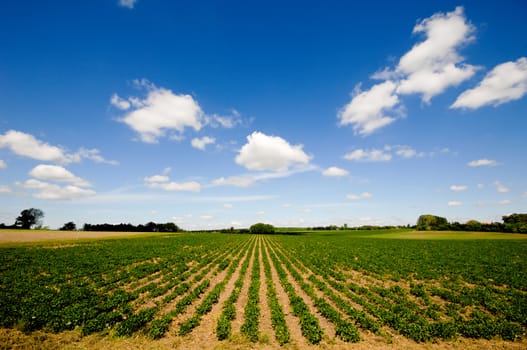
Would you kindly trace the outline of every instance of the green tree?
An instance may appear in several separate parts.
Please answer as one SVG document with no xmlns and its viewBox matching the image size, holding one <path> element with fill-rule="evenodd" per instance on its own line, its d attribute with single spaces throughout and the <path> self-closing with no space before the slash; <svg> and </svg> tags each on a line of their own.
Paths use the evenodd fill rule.
<svg viewBox="0 0 527 350">
<path fill-rule="evenodd" d="M 30 229 L 32 226 L 41 224 L 41 221 L 44 216 L 44 212 L 42 210 L 34 208 L 29 208 L 31 209 L 26 209 L 21 212 L 19 218 L 18 216 L 15 222 L 15 226 L 22 229 Z"/>
<path fill-rule="evenodd" d="M 424 214 L 419 217 L 417 222 L 416 229 L 419 230 L 443 230 L 448 229 L 448 222 L 446 218 L 433 215 L 429 214 Z"/>
<path fill-rule="evenodd" d="M 249 228 L 251 234 L 271 234 L 275 232 L 275 229 L 273 225 L 262 223 L 258 223 L 253 225 Z"/>
<path fill-rule="evenodd" d="M 475 220 L 470 220 L 465 224 L 466 226 L 466 230 L 471 231 L 481 231 L 482 227 L 482 225 L 479 221 Z"/>
<path fill-rule="evenodd" d="M 75 223 L 70 221 L 70 222 L 65 223 L 60 229 L 60 230 L 65 231 L 72 231 L 76 230 L 76 225 Z"/>
</svg>

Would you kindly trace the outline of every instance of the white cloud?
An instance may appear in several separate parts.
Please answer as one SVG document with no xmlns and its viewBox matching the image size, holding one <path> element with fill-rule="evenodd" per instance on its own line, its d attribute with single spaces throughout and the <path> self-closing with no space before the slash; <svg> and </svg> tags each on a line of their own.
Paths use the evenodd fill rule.
<svg viewBox="0 0 527 350">
<path fill-rule="evenodd" d="M 11 189 L 7 186 L 3 185 L 0 185 L 0 194 L 7 194 L 11 193 Z"/>
<path fill-rule="evenodd" d="M 364 193 L 356 194 L 348 194 L 347 197 L 348 199 L 353 200 L 367 199 L 373 197 L 373 196 L 371 193 L 367 192 L 362 192 Z"/>
<path fill-rule="evenodd" d="M 167 182 L 169 181 L 169 177 L 165 175 L 152 175 L 154 176 L 146 177 L 145 176 L 144 181 L 148 183 L 160 183 Z"/>
<path fill-rule="evenodd" d="M 60 166 L 40 164 L 33 168 L 28 174 L 33 177 L 38 179 L 56 182 L 65 182 L 73 184 L 80 187 L 90 187 L 91 185 L 88 181 L 76 176 L 65 168 Z"/>
<path fill-rule="evenodd" d="M 493 185 L 494 184 L 495 185 L 497 192 L 502 193 L 506 193 L 510 191 L 509 188 L 508 188 L 502 184 L 501 183 L 500 181 L 494 181 Z"/>
<path fill-rule="evenodd" d="M 496 166 L 497 164 L 498 163 L 494 160 L 484 159 L 480 159 L 478 160 L 474 160 L 468 163 L 467 165 L 472 167 L 491 166 Z"/>
<path fill-rule="evenodd" d="M 231 115 L 222 115 L 214 114 L 210 116 L 207 116 L 207 124 L 215 128 L 220 127 L 229 129 L 234 128 L 236 125 L 244 123 L 241 115 L 238 111 L 233 109 L 231 112 Z"/>
<path fill-rule="evenodd" d="M 523 192 L 521 196 L 523 198 L 527 198 L 527 191 L 525 192 Z"/>
<path fill-rule="evenodd" d="M 372 75 L 373 79 L 385 80 L 366 91 L 362 92 L 359 85 L 355 87 L 351 102 L 339 110 L 338 117 L 341 125 L 352 124 L 355 132 L 364 136 L 368 135 L 377 130 L 394 122 L 397 118 L 405 115 L 404 107 L 401 103 L 399 95 L 410 94 L 422 94 L 422 102 L 429 103 L 432 97 L 441 93 L 451 86 L 456 86 L 473 76 L 478 67 L 464 63 L 458 51 L 461 47 L 474 39 L 474 28 L 465 18 L 462 7 L 457 7 L 454 11 L 447 13 L 438 13 L 419 22 L 413 29 L 413 34 L 424 34 L 424 40 L 416 44 L 405 54 L 401 57 L 395 69 L 385 68 Z"/>
<path fill-rule="evenodd" d="M 397 93 L 404 94 L 420 93 L 424 102 L 429 102 L 432 97 L 443 92 L 448 87 L 457 85 L 474 75 L 476 67 L 466 64 L 462 64 L 463 59 L 456 50 L 474 39 L 473 33 L 475 29 L 465 18 L 462 7 L 457 7 L 453 12 L 445 13 L 437 13 L 417 24 L 413 30 L 414 34 L 422 33 L 426 36 L 425 40 L 413 46 L 411 50 L 401 57 L 394 74 L 404 77 L 397 88 Z"/>
<path fill-rule="evenodd" d="M 365 136 L 395 121 L 395 117 L 386 114 L 393 112 L 395 116 L 400 116 L 404 114 L 402 109 L 397 109 L 399 102 L 399 98 L 395 93 L 396 87 L 396 83 L 389 81 L 374 85 L 369 91 L 361 91 L 360 84 L 356 86 L 352 95 L 352 100 L 338 112 L 338 117 L 340 120 L 340 125 L 345 125 L 352 124 L 354 132 Z"/>
<path fill-rule="evenodd" d="M 484 184 L 478 183 L 477 186 L 478 189 L 483 189 L 484 188 Z"/>
<path fill-rule="evenodd" d="M 93 196 L 96 194 L 93 190 L 81 188 L 77 186 L 72 185 L 68 185 L 64 187 L 33 179 L 30 179 L 22 183 L 17 183 L 17 185 L 23 188 L 37 191 L 32 196 L 39 199 L 52 200 L 70 200 Z"/>
<path fill-rule="evenodd" d="M 458 201 L 449 201 L 448 204 L 448 206 L 452 206 L 453 207 L 458 206 L 462 206 L 463 204 L 462 202 Z"/>
<path fill-rule="evenodd" d="M 375 149 L 369 150 L 357 149 L 343 156 L 345 159 L 353 161 L 359 161 L 378 162 L 389 161 L 392 159 L 392 155 L 382 150 Z"/>
<path fill-rule="evenodd" d="M 240 150 L 235 159 L 236 163 L 250 170 L 264 171 L 283 172 L 287 171 L 292 166 L 297 165 L 308 164 L 312 157 L 307 155 L 302 149 L 303 145 L 291 145 L 283 138 L 276 136 L 269 136 L 257 131 L 247 137 L 247 142 Z"/>
<path fill-rule="evenodd" d="M 120 120 L 138 133 L 142 141 L 148 143 L 155 143 L 168 132 L 173 132 L 171 136 L 180 137 L 186 128 L 192 128 L 195 130 L 200 130 L 203 124 L 204 116 L 200 106 L 191 95 L 175 94 L 170 90 L 163 88 L 158 88 L 147 81 L 143 80 L 136 83 L 139 87 L 146 88 L 148 91 L 147 97 L 143 99 L 132 97 L 128 99 L 131 105 L 131 110 Z M 124 106 L 121 99 L 116 101 L 117 107 Z"/>
<path fill-rule="evenodd" d="M 233 208 L 233 205 L 229 203 L 225 203 L 223 206 L 224 208 L 229 209 Z"/>
<path fill-rule="evenodd" d="M 468 187 L 465 185 L 452 185 L 448 188 L 452 191 L 455 192 L 461 192 L 467 190 Z"/>
<path fill-rule="evenodd" d="M 192 147 L 202 150 L 205 150 L 206 146 L 210 144 L 214 144 L 215 142 L 215 138 L 205 136 L 201 138 L 196 138 L 192 139 L 191 143 Z"/>
<path fill-rule="evenodd" d="M 110 100 L 111 105 L 112 105 L 117 108 L 122 110 L 126 110 L 130 109 L 131 105 L 131 102 L 127 100 L 120 98 L 117 94 L 113 94 Z"/>
<path fill-rule="evenodd" d="M 332 177 L 340 177 L 349 175 L 349 173 L 347 170 L 336 167 L 331 167 L 325 170 L 321 173 L 325 176 Z"/>
<path fill-rule="evenodd" d="M 137 1 L 138 0 L 119 0 L 119 4 L 121 7 L 125 7 L 131 9 L 133 9 Z"/>
<path fill-rule="evenodd" d="M 7 163 L 3 160 L 0 160 L 0 169 L 5 169 L 7 167 Z"/>
<path fill-rule="evenodd" d="M 511 61 L 500 64 L 493 68 L 476 87 L 463 92 L 449 108 L 461 108 L 476 109 L 488 105 L 497 106 L 504 103 L 522 98 L 527 92 L 527 57 L 522 57 L 514 62 Z"/>
<path fill-rule="evenodd" d="M 155 189 L 161 189 L 166 191 L 177 192 L 181 191 L 190 192 L 200 192 L 201 188 L 201 184 L 195 181 L 188 182 L 152 182 L 148 184 L 148 187 Z"/>
<path fill-rule="evenodd" d="M 228 178 L 222 177 L 218 178 L 212 181 L 213 186 L 227 186 L 244 187 L 248 187 L 252 185 L 257 181 L 254 177 L 246 176 L 232 176 L 230 177 L 226 177 Z"/>
<path fill-rule="evenodd" d="M 64 163 L 68 163 L 72 161 L 72 157 L 66 154 L 63 149 L 48 144 L 36 139 L 34 136 L 21 132 L 13 130 L 9 130 L 4 134 L 0 134 L 0 148 L 8 147 L 14 154 L 38 160 L 59 162 Z"/>
<path fill-rule="evenodd" d="M 99 150 L 95 149 L 86 149 L 82 148 L 76 153 L 68 153 L 60 147 L 50 145 L 35 138 L 33 135 L 18 131 L 10 130 L 5 133 L 0 135 L 0 148 L 8 148 L 14 153 L 20 156 L 26 157 L 42 161 L 49 161 L 61 163 L 65 163 L 80 162 L 83 158 L 92 160 L 97 163 L 106 163 L 115 165 L 119 162 L 107 160 L 101 156 Z"/>
<path fill-rule="evenodd" d="M 413 148 L 409 146 L 402 145 L 398 145 L 396 146 L 395 147 L 395 154 L 400 157 L 408 159 L 411 158 L 424 156 L 424 153 L 421 152 L 419 153 Z"/>
<path fill-rule="evenodd" d="M 498 203 L 498 204 L 503 205 L 507 205 L 512 204 L 512 201 L 507 199 L 503 199 L 505 200 L 500 200 Z"/>
<path fill-rule="evenodd" d="M 71 158 L 76 162 L 80 162 L 83 158 L 91 160 L 96 163 L 103 163 L 113 165 L 117 165 L 120 163 L 114 160 L 108 160 L 106 159 L 100 155 L 100 151 L 97 149 L 89 149 L 81 148 L 78 152 L 72 155 Z"/>
</svg>

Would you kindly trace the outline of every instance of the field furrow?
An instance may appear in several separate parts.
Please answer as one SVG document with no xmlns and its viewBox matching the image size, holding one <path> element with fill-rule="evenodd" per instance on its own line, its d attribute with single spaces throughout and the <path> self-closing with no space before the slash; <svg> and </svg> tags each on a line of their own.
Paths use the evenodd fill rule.
<svg viewBox="0 0 527 350">
<path fill-rule="evenodd" d="M 9 348 L 17 348 L 16 337 L 33 348 L 58 348 L 50 343 L 34 344 L 35 339 L 54 339 L 73 333 L 80 348 L 130 348 L 158 349 L 173 348 L 250 348 L 259 349 L 376 348 L 440 349 L 444 348 L 489 349 L 527 349 L 527 286 L 522 284 L 527 266 L 527 258 L 522 258 L 527 241 L 500 241 L 482 246 L 460 241 L 442 243 L 422 241 L 417 246 L 422 250 L 410 251 L 405 248 L 415 243 L 359 236 L 354 232 L 334 234 L 309 232 L 302 234 L 257 235 L 218 233 L 191 233 L 88 242 L 76 244 L 45 243 L 0 248 L 3 263 L 0 267 L 0 342 Z M 485 277 L 460 273 L 460 267 L 436 255 L 434 260 L 425 260 L 439 249 L 449 252 L 454 247 L 466 255 L 465 260 Z M 477 255 L 503 250 L 504 244 L 515 259 L 503 258 L 498 266 L 490 266 Z M 507 276 L 493 276 L 484 267 L 515 272 Z M 386 258 L 385 249 L 391 249 L 394 263 Z M 450 268 L 441 278 L 434 270 Z M 404 259 L 414 268 L 401 267 Z M 496 284 L 497 279 L 508 284 Z"/>
</svg>

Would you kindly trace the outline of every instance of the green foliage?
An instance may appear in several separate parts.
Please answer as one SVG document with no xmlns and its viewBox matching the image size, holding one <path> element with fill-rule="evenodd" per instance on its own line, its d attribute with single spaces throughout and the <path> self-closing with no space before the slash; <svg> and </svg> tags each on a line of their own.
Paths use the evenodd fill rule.
<svg viewBox="0 0 527 350">
<path fill-rule="evenodd" d="M 259 250 L 255 250 L 253 261 L 253 266 L 251 276 L 251 282 L 249 286 L 247 303 L 245 307 L 245 322 L 242 324 L 241 331 L 251 342 L 257 342 L 259 338 L 258 332 L 259 318 L 260 313 L 259 300 L 260 277 Z"/>
<path fill-rule="evenodd" d="M 511 342 L 523 337 L 527 330 L 527 262 L 525 255 L 527 240 L 416 240 L 381 239 L 382 235 L 353 231 L 339 231 L 330 234 L 316 231 L 306 235 L 228 235 L 203 233 L 92 241 L 78 241 L 74 247 L 52 242 L 0 247 L 1 264 L 0 273 L 0 327 L 58 332 L 80 328 L 82 335 L 100 332 L 126 337 L 141 332 L 153 339 L 163 338 L 176 317 L 180 318 L 190 307 L 195 311 L 179 324 L 175 334 L 184 335 L 192 332 L 220 299 L 235 270 L 240 270 L 231 294 L 227 296 L 216 324 L 216 335 L 219 340 L 228 339 L 231 333 L 232 320 L 239 316 L 234 306 L 241 292 L 250 261 L 254 261 L 248 292 L 248 301 L 243 311 L 243 333 L 250 341 L 263 341 L 259 335 L 259 320 L 263 299 L 268 301 L 275 338 L 282 345 L 292 341 L 282 306 L 278 300 L 277 288 L 285 290 L 293 314 L 287 317 L 297 317 L 302 334 L 310 344 L 320 344 L 324 333 L 319 321 L 322 317 L 334 325 L 335 334 L 325 335 L 329 341 L 335 336 L 347 342 L 360 341 L 358 329 L 372 332 L 381 336 L 394 332 L 417 342 L 432 342 L 460 337 L 492 339 L 498 337 Z M 260 263 L 265 273 L 267 299 L 260 296 Z M 273 279 L 275 270 L 279 280 Z"/>
<path fill-rule="evenodd" d="M 419 230 L 444 230 L 448 229 L 448 222 L 446 218 L 428 214 L 424 214 L 419 217 L 417 222 L 416 229 Z"/>
<path fill-rule="evenodd" d="M 40 225 L 41 221 L 44 216 L 44 212 L 42 210 L 33 208 L 23 210 L 20 214 L 16 219 L 15 223 L 15 227 L 23 229 L 29 229 L 36 225 Z"/>
<path fill-rule="evenodd" d="M 253 225 L 252 225 L 249 230 L 251 234 L 271 234 L 275 233 L 275 229 L 273 225 L 262 223 L 258 223 Z"/>
</svg>

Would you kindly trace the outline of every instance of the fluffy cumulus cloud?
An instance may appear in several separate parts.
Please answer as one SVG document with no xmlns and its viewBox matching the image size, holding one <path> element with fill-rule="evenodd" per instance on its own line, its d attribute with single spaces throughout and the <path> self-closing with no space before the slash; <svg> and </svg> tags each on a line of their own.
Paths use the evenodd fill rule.
<svg viewBox="0 0 527 350">
<path fill-rule="evenodd" d="M 364 193 L 356 194 L 348 194 L 347 197 L 350 200 L 356 200 L 367 199 L 373 197 L 373 196 L 371 193 L 367 192 L 362 192 Z"/>
<path fill-rule="evenodd" d="M 495 166 L 497 165 L 497 162 L 494 160 L 486 159 L 481 159 L 477 160 L 474 160 L 467 163 L 468 166 L 473 167 Z"/>
<path fill-rule="evenodd" d="M 349 175 L 349 172 L 346 170 L 341 168 L 335 167 L 331 167 L 326 169 L 321 173 L 325 176 L 330 177 L 341 177 Z"/>
<path fill-rule="evenodd" d="M 353 125 L 353 130 L 360 135 L 368 135 L 381 128 L 395 121 L 395 116 L 399 116 L 403 114 L 402 110 L 396 108 L 399 104 L 399 97 L 395 94 L 396 84 L 391 81 L 387 81 L 382 83 L 375 85 L 369 90 L 361 92 L 359 84 L 355 89 L 352 95 L 352 100 L 339 111 L 338 116 L 341 125 Z"/>
<path fill-rule="evenodd" d="M 0 185 L 0 194 L 7 194 L 11 193 L 11 189 L 7 186 L 3 185 Z"/>
<path fill-rule="evenodd" d="M 95 191 L 85 188 L 93 186 L 89 182 L 75 175 L 68 170 L 61 166 L 41 164 L 33 168 L 29 173 L 32 178 L 25 181 L 15 183 L 20 187 L 31 191 L 33 197 L 40 199 L 51 200 L 71 200 L 96 195 Z M 68 185 L 62 186 L 56 183 L 68 183 Z"/>
<path fill-rule="evenodd" d="M 468 187 L 465 185 L 452 185 L 448 188 L 452 191 L 455 192 L 461 192 L 467 190 Z"/>
<path fill-rule="evenodd" d="M 36 138 L 30 134 L 14 130 L 10 130 L 0 135 L 0 148 L 8 148 L 16 155 L 42 161 L 47 161 L 66 164 L 68 163 L 79 162 L 83 159 L 89 159 L 98 163 L 119 164 L 115 161 L 107 160 L 100 155 L 100 151 L 96 149 L 89 149 L 81 148 L 77 153 L 69 153 L 60 147 L 50 145 Z"/>
<path fill-rule="evenodd" d="M 458 52 L 460 47 L 473 40 L 474 27 L 465 19 L 462 7 L 458 7 L 452 12 L 435 14 L 417 24 L 413 30 L 413 34 L 425 34 L 425 40 L 417 44 L 401 58 L 394 74 L 403 77 L 397 88 L 397 92 L 403 94 L 422 94 L 423 102 L 429 102 L 432 97 L 445 91 L 448 87 L 457 85 L 474 75 L 476 68 L 471 65 L 462 63 L 463 59 Z"/>
<path fill-rule="evenodd" d="M 423 40 L 416 44 L 406 53 L 401 57 L 396 67 L 392 69 L 386 68 L 374 74 L 372 78 L 384 81 L 363 92 L 356 88 L 349 103 L 339 111 L 338 116 L 341 125 L 351 124 L 355 132 L 365 136 L 394 122 L 397 118 L 405 115 L 405 111 L 399 96 L 410 94 L 420 94 L 424 103 L 429 103 L 432 97 L 444 92 L 449 87 L 458 85 L 473 76 L 478 67 L 463 62 L 463 58 L 458 52 L 460 48 L 473 40 L 474 27 L 465 18 L 462 7 L 457 7 L 454 11 L 446 13 L 437 13 L 419 22 L 413 29 L 413 33 L 425 36 Z"/>
<path fill-rule="evenodd" d="M 458 201 L 450 201 L 446 204 L 449 206 L 453 207 L 462 206 L 463 204 L 462 202 Z"/>
<path fill-rule="evenodd" d="M 214 144 L 215 142 L 215 138 L 205 136 L 201 138 L 195 138 L 191 140 L 191 143 L 192 147 L 193 147 L 200 150 L 205 150 L 206 146 L 210 144 Z"/>
<path fill-rule="evenodd" d="M 91 185 L 88 181 L 76 176 L 66 169 L 60 166 L 40 164 L 33 168 L 29 173 L 30 176 L 38 179 L 43 180 L 57 182 L 63 182 L 70 183 L 77 186 L 82 187 L 90 187 Z"/>
<path fill-rule="evenodd" d="M 474 88 L 463 92 L 451 106 L 451 108 L 459 108 L 476 109 L 488 105 L 497 106 L 504 103 L 522 98 L 527 92 L 527 58 L 523 57 L 515 61 L 506 62 L 498 65 L 488 73 L 480 83 Z"/>
<path fill-rule="evenodd" d="M 58 185 L 34 179 L 30 179 L 22 183 L 17 183 L 17 185 L 23 188 L 35 191 L 32 196 L 39 199 L 52 200 L 71 200 L 96 195 L 95 191 L 77 186 L 73 185 L 69 185 L 62 187 Z"/>
<path fill-rule="evenodd" d="M 250 170 L 261 171 L 285 172 L 294 166 L 309 164 L 311 157 L 304 152 L 302 145 L 292 145 L 283 138 L 276 136 L 269 136 L 259 132 L 254 132 L 247 137 L 247 142 L 240 150 L 235 159 L 236 163 Z"/>
<path fill-rule="evenodd" d="M 7 163 L 3 160 L 0 160 L 0 169 L 5 169 L 7 167 Z"/>
<path fill-rule="evenodd" d="M 147 81 L 137 82 L 137 86 L 147 90 L 147 94 L 146 98 L 130 97 L 126 99 L 121 98 L 115 94 L 111 98 L 110 103 L 118 109 L 125 111 L 125 115 L 120 120 L 138 133 L 141 141 L 148 143 L 154 143 L 164 136 L 168 133 L 174 137 L 180 137 L 186 128 L 191 128 L 195 130 L 201 130 L 203 123 L 204 115 L 201 108 L 198 103 L 191 95 L 179 94 L 175 94 L 171 90 L 157 87 Z"/>
<path fill-rule="evenodd" d="M 9 148 L 14 153 L 21 156 L 43 161 L 50 161 L 64 163 L 68 163 L 73 161 L 72 156 L 65 153 L 65 152 L 62 148 L 50 145 L 37 139 L 32 135 L 23 132 L 12 130 L 10 130 L 0 135 L 0 148 Z"/>
</svg>

